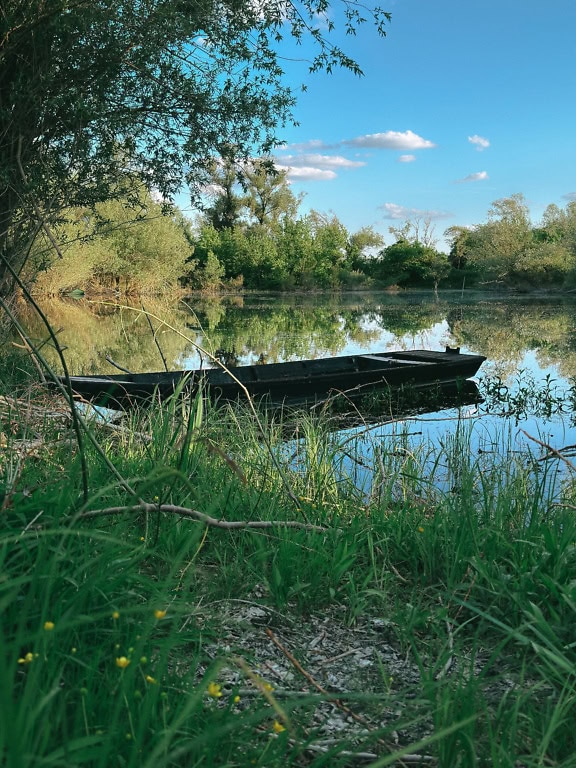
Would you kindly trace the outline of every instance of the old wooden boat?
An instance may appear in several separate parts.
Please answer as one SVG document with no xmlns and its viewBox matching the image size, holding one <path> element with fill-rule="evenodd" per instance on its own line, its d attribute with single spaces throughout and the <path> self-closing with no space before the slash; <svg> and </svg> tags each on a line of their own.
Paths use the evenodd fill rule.
<svg viewBox="0 0 576 768">
<path fill-rule="evenodd" d="M 289 362 L 240 366 L 228 369 L 220 366 L 185 371 L 145 373 L 126 373 L 111 375 L 71 376 L 70 381 L 74 395 L 96 404 L 116 408 L 126 408 L 148 399 L 166 399 L 175 392 L 194 393 L 201 387 L 213 399 L 231 400 L 247 397 L 266 397 L 275 402 L 323 397 L 332 392 L 362 392 L 387 386 L 392 388 L 408 385 L 421 386 L 467 379 L 474 376 L 486 358 L 480 355 L 461 353 L 459 349 L 447 347 L 445 351 L 420 350 L 383 352 Z"/>
</svg>

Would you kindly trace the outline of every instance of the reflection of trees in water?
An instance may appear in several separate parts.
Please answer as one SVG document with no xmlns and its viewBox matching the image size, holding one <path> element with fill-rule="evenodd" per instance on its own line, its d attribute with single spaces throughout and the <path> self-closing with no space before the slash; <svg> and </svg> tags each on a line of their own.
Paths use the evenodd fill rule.
<svg viewBox="0 0 576 768">
<path fill-rule="evenodd" d="M 555 365 L 564 377 L 576 376 L 576 340 L 574 336 L 574 303 L 556 298 L 549 301 L 535 299 L 518 301 L 513 299 L 490 302 L 486 301 L 451 308 L 446 317 L 452 333 L 460 345 L 466 345 L 483 354 L 498 364 L 499 375 L 510 375 L 516 372 L 526 351 L 534 350 L 540 366 Z"/>
<path fill-rule="evenodd" d="M 445 320 L 448 308 L 446 304 L 434 303 L 412 304 L 405 306 L 379 307 L 377 311 L 368 313 L 368 318 L 399 338 L 408 335 L 413 335 L 429 329 Z"/>
<path fill-rule="evenodd" d="M 105 359 L 106 354 L 124 367 L 136 372 L 162 369 L 163 365 L 158 348 L 154 342 L 152 329 L 140 306 L 131 309 L 110 303 L 91 303 L 84 301 L 50 300 L 41 304 L 58 336 L 60 343 L 66 348 L 65 353 L 70 372 L 74 374 L 113 373 L 114 369 Z M 174 368 L 185 347 L 190 347 L 182 336 L 164 326 L 155 318 L 150 318 L 158 341 L 169 366 Z M 189 315 L 173 305 L 146 299 L 145 310 L 162 319 L 178 331 L 189 336 L 190 332 L 186 325 Z M 32 308 L 24 307 L 20 314 L 20 320 L 34 340 L 41 343 L 48 335 L 43 324 Z M 60 368 L 55 350 L 48 344 L 42 348 L 43 353 L 56 370 Z"/>
<path fill-rule="evenodd" d="M 199 323 L 206 331 L 205 342 L 208 347 L 253 359 L 264 355 L 269 362 L 292 358 L 306 358 L 321 354 L 338 354 L 347 344 L 354 343 L 367 347 L 376 342 L 386 330 L 400 337 L 428 329 L 445 319 L 446 309 L 437 303 L 399 301 L 396 297 L 346 296 L 302 295 L 259 300 L 253 297 L 245 299 L 244 307 L 228 307 L 220 322 L 213 324 L 214 310 L 209 315 L 207 305 L 195 307 Z"/>
<path fill-rule="evenodd" d="M 290 358 L 307 357 L 322 352 L 336 354 L 351 339 L 368 343 L 379 335 L 377 331 L 366 331 L 338 312 L 326 307 L 295 308 L 290 306 L 270 307 L 240 309 L 229 307 L 222 321 L 206 333 L 207 346 L 234 353 L 239 357 L 249 355 L 252 359 L 264 355 L 269 362 Z"/>
<path fill-rule="evenodd" d="M 515 374 L 526 350 L 534 350 L 541 366 L 555 365 L 564 377 L 576 376 L 576 344 L 574 303 L 566 300 L 500 299 L 493 301 L 429 301 L 413 296 L 389 296 L 381 294 L 351 294 L 353 295 L 247 296 L 188 300 L 185 305 L 145 300 L 145 308 L 177 330 L 173 331 L 152 319 L 158 342 L 170 368 L 182 367 L 182 359 L 196 360 L 193 342 L 199 341 L 210 351 L 229 361 L 274 361 L 340 353 L 350 343 L 373 349 L 384 333 L 394 334 L 400 347 L 404 337 L 425 331 L 446 320 L 456 343 L 483 354 L 496 364 L 501 375 Z M 140 312 L 106 303 L 67 300 L 46 302 L 43 306 L 66 349 L 67 360 L 73 373 L 91 373 L 114 372 L 105 360 L 107 354 L 122 366 L 134 371 L 161 370 L 162 361 L 146 317 Z M 36 340 L 45 340 L 48 334 L 35 314 L 30 308 L 23 310 L 22 321 Z M 56 363 L 56 354 L 46 346 L 44 350 L 51 363 Z"/>
</svg>

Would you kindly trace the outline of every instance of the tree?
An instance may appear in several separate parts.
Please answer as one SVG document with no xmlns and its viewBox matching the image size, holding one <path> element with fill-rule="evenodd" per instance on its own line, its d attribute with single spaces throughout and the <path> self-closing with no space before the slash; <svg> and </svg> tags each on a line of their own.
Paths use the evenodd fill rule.
<svg viewBox="0 0 576 768">
<path fill-rule="evenodd" d="M 466 237 L 464 255 L 466 262 L 477 269 L 485 280 L 499 282 L 510 281 L 517 265 L 523 254 L 531 245 L 533 237 L 528 208 L 522 194 L 515 194 L 508 198 L 504 198 L 494 201 L 488 213 L 488 221 L 477 227 Z"/>
<path fill-rule="evenodd" d="M 213 251 L 209 251 L 205 262 L 201 268 L 196 270 L 194 274 L 194 281 L 195 287 L 199 288 L 205 291 L 217 291 L 220 287 L 226 271 Z"/>
<path fill-rule="evenodd" d="M 312 282 L 323 287 L 337 287 L 340 279 L 340 270 L 345 264 L 347 256 L 348 232 L 344 226 L 335 215 L 323 214 L 313 210 L 308 214 L 307 219 L 311 228 L 313 239 L 313 258 L 314 262 L 312 272 L 310 276 Z"/>
<path fill-rule="evenodd" d="M 259 226 L 271 229 L 276 227 L 282 216 L 295 216 L 301 199 L 293 194 L 288 185 L 286 171 L 277 171 L 271 158 L 265 157 L 247 160 L 239 158 L 223 157 L 211 163 L 209 184 L 204 188 L 204 196 L 209 197 L 210 203 L 202 208 L 205 218 L 218 230 L 230 228 L 250 220 Z"/>
<path fill-rule="evenodd" d="M 314 237 L 307 217 L 301 217 L 297 219 L 287 218 L 282 221 L 280 229 L 277 235 L 277 243 L 279 257 L 284 265 L 286 270 L 296 285 L 301 285 L 307 281 L 303 276 L 313 274 L 315 261 L 314 252 Z"/>
<path fill-rule="evenodd" d="M 549 204 L 545 210 L 542 219 L 541 225 L 534 230 L 535 239 L 540 242 L 557 242 L 561 240 L 565 234 L 566 214 L 555 204 Z"/>
<path fill-rule="evenodd" d="M 41 293 L 54 293 L 66 292 L 76 288 L 97 290 L 112 288 L 121 292 L 158 293 L 176 288 L 193 250 L 186 223 L 182 215 L 165 215 L 161 205 L 153 200 L 145 188 L 141 185 L 136 203 L 125 200 L 113 200 L 98 204 L 93 208 L 76 208 L 66 212 L 66 222 L 53 226 L 52 235 L 58 245 L 59 257 L 47 237 L 40 236 L 36 239 L 29 261 L 24 270 L 25 276 L 34 281 L 34 291 Z"/>
<path fill-rule="evenodd" d="M 399 285 L 410 284 L 432 281 L 436 293 L 439 283 L 450 272 L 450 264 L 446 255 L 417 241 L 412 243 L 402 239 L 382 251 L 375 263 L 375 277 L 390 284 L 395 283 Z"/>
<path fill-rule="evenodd" d="M 213 200 L 204 210 L 205 215 L 210 224 L 217 230 L 230 229 L 238 223 L 243 205 L 243 199 L 236 191 L 240 170 L 235 160 L 228 158 L 223 158 L 217 161 L 213 161 L 209 170 L 210 176 L 209 183 L 204 192 Z"/>
<path fill-rule="evenodd" d="M 455 225 L 445 229 L 444 236 L 451 247 L 449 255 L 449 259 L 452 267 L 459 270 L 463 269 L 466 265 L 466 255 L 468 244 L 468 240 L 471 236 L 471 232 L 470 228 L 462 226 Z"/>
<path fill-rule="evenodd" d="M 519 231 L 525 231 L 530 229 L 530 223 L 529 210 L 524 197 L 521 193 L 516 193 L 507 198 L 499 199 L 493 202 L 488 212 L 488 220 L 516 228 Z"/>
<path fill-rule="evenodd" d="M 540 242 L 536 241 L 521 253 L 513 266 L 512 277 L 515 283 L 527 283 L 533 286 L 540 287 L 554 284 L 558 285 L 564 283 L 569 274 L 573 270 L 576 263 L 576 259 L 562 243 L 551 241 Z"/>
<path fill-rule="evenodd" d="M 296 197 L 289 188 L 287 180 L 287 172 L 283 170 L 279 171 L 275 169 L 271 158 L 259 158 L 248 164 L 244 172 L 244 183 L 246 191 L 244 202 L 249 212 L 259 225 L 274 228 L 282 216 L 295 216 L 302 197 Z"/>
<path fill-rule="evenodd" d="M 306 0 L 285 3 L 224 0 L 189 3 L 182 0 L 14 0 L 3 4 L 0 20 L 0 284 L 5 286 L 9 267 L 20 270 L 37 231 L 55 219 L 63 207 L 89 205 L 126 191 L 134 177 L 170 200 L 185 178 L 195 192 L 206 180 L 206 170 L 215 154 L 249 157 L 257 153 L 269 153 L 278 140 L 278 132 L 291 116 L 295 95 L 284 85 L 278 47 L 287 35 L 299 42 L 308 39 L 314 47 L 310 69 L 330 71 L 339 65 L 361 75 L 360 67 L 328 39 L 334 26 L 329 2 Z M 346 30 L 353 33 L 369 14 L 381 35 L 390 16 L 379 9 L 341 0 Z M 318 19 L 328 18 L 327 33 L 320 33 Z"/>
<path fill-rule="evenodd" d="M 399 227 L 389 226 L 389 232 L 396 237 L 396 242 L 406 241 L 412 244 L 416 243 L 420 243 L 426 247 L 434 248 L 438 240 L 435 236 L 435 229 L 430 218 L 417 217 L 412 219 L 408 219 Z"/>
<path fill-rule="evenodd" d="M 367 256 L 366 252 L 382 246 L 383 242 L 383 238 L 381 234 L 374 231 L 373 227 L 367 226 L 350 235 L 346 246 L 347 262 L 347 266 L 353 270 L 363 270 Z"/>
</svg>

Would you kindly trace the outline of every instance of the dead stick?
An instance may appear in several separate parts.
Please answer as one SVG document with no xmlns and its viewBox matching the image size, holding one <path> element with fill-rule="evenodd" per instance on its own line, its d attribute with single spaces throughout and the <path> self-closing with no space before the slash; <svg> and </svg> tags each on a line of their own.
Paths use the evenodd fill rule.
<svg viewBox="0 0 576 768">
<path fill-rule="evenodd" d="M 576 471 L 576 466 L 571 462 L 558 450 L 546 443 L 541 441 L 527 433 L 525 430 L 521 429 L 519 430 L 530 440 L 536 443 L 549 451 L 551 455 L 557 456 L 560 460 L 564 461 L 573 471 Z"/>
<path fill-rule="evenodd" d="M 179 506 L 166 504 L 153 504 L 142 502 L 129 506 L 121 506 L 83 512 L 77 517 L 82 518 L 92 518 L 102 516 L 109 516 L 132 512 L 142 512 L 146 513 L 165 512 L 200 521 L 207 526 L 230 530 L 237 529 L 264 529 L 277 527 L 292 528 L 322 532 L 329 530 L 323 527 L 297 521 L 229 521 L 217 519 L 197 510 Z"/>
</svg>

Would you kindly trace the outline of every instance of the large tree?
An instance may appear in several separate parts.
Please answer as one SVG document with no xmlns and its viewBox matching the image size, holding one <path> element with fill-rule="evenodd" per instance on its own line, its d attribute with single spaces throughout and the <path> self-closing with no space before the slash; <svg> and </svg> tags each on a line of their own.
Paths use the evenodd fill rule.
<svg viewBox="0 0 576 768">
<path fill-rule="evenodd" d="M 294 195 L 290 189 L 287 179 L 287 171 L 275 169 L 272 158 L 259 158 L 250 163 L 246 166 L 244 183 L 246 191 L 244 202 L 248 209 L 252 218 L 261 226 L 272 228 L 276 225 L 282 216 L 288 216 L 295 217 L 302 198 Z"/>
<path fill-rule="evenodd" d="M 517 267 L 531 245 L 533 236 L 528 207 L 523 196 L 518 193 L 509 197 L 495 200 L 488 211 L 488 221 L 477 226 L 462 238 L 459 243 L 460 247 L 459 257 L 460 261 L 475 270 L 484 282 L 512 282 L 516 279 Z"/>
<path fill-rule="evenodd" d="M 265 0 L 256 3 L 243 0 L 33 0 L 11 0 L 0 5 L 0 287 L 4 282 L 9 267 L 19 271 L 36 232 L 67 206 L 93 204 L 115 194 L 124 194 L 132 179 L 141 180 L 169 199 L 185 180 L 194 188 L 205 180 L 203 172 L 215 155 L 233 152 L 237 158 L 270 152 L 295 103 L 293 93 L 284 85 L 279 53 L 283 38 L 310 39 L 315 46 L 310 69 L 314 70 L 343 66 L 359 73 L 359 66 L 329 40 L 334 10 L 326 0 Z M 383 35 L 388 14 L 348 0 L 338 0 L 344 26 L 352 31 L 369 15 Z"/>
</svg>

